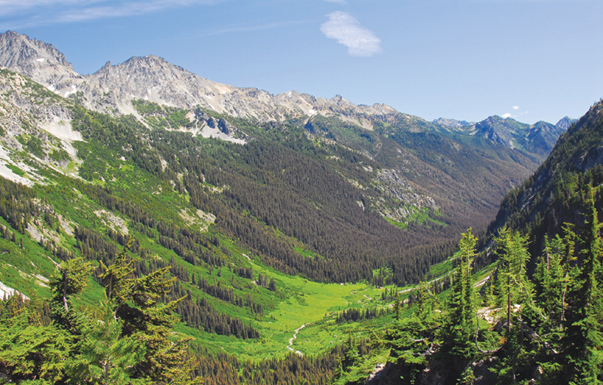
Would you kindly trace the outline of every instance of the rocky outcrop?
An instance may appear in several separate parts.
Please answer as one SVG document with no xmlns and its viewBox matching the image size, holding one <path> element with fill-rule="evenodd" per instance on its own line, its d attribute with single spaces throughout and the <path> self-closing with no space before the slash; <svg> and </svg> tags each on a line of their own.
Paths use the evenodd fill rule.
<svg viewBox="0 0 603 385">
<path fill-rule="evenodd" d="M 467 126 L 473 124 L 464 120 L 459 120 L 443 118 L 439 118 L 435 120 L 434 119 L 432 123 L 447 127 L 447 128 L 454 129 L 460 129 Z"/>
<path fill-rule="evenodd" d="M 66 167 L 72 160 L 76 159 L 76 149 L 72 146 L 73 141 L 82 140 L 81 134 L 72 130 L 71 125 L 71 112 L 68 106 L 69 102 L 59 97 L 18 73 L 2 70 L 0 74 L 0 142 L 0 176 L 19 183 L 30 185 L 34 182 L 43 180 L 34 167 L 35 162 L 42 162 L 60 172 L 77 172 L 76 162 L 71 169 L 67 171 Z M 35 161 L 26 161 L 22 154 L 24 152 L 30 153 Z"/>
<path fill-rule="evenodd" d="M 401 223 L 407 223 L 412 215 L 423 209 L 427 209 L 431 212 L 438 211 L 438 206 L 433 198 L 424 194 L 420 193 L 412 183 L 400 176 L 396 170 L 388 169 L 384 169 L 379 171 L 375 182 L 379 189 L 383 192 L 385 196 L 389 197 L 390 201 L 381 200 L 374 203 L 380 213 L 385 217 Z"/>
<path fill-rule="evenodd" d="M 370 106 L 357 106 L 338 95 L 330 100 L 292 91 L 276 95 L 254 88 L 240 88 L 215 82 L 201 77 L 156 56 L 133 57 L 115 66 L 108 62 L 94 74 L 84 76 L 76 73 L 63 55 L 53 46 L 17 33 L 10 31 L 0 35 L 0 65 L 23 74 L 64 97 L 78 97 L 85 107 L 102 112 L 137 115 L 131 103 L 132 100 L 143 99 L 163 105 L 187 109 L 192 109 L 198 106 L 235 117 L 255 119 L 262 122 L 277 121 L 319 114 L 353 121 L 368 129 L 372 129 L 370 117 L 382 118 L 401 114 L 394 109 L 381 103 Z"/>
<path fill-rule="evenodd" d="M 572 119 L 566 116 L 557 122 L 556 127 L 560 128 L 561 130 L 565 131 L 573 124 L 577 122 L 577 120 L 576 119 Z"/>
<path fill-rule="evenodd" d="M 61 52 L 52 45 L 28 37 L 12 31 L 0 34 L 0 66 L 7 68 L 20 73 L 47 87 L 51 90 L 64 95 L 68 92 L 72 85 L 83 81 L 83 77 L 75 72 L 72 66 Z"/>
</svg>

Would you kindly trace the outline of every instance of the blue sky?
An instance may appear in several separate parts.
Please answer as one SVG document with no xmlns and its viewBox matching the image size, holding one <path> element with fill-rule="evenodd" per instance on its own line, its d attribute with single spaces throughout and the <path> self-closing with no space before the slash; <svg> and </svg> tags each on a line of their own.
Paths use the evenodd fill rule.
<svg viewBox="0 0 603 385">
<path fill-rule="evenodd" d="M 133 56 L 156 55 L 211 80 L 242 87 L 256 87 L 277 94 L 291 89 L 329 99 L 337 94 L 357 104 L 385 103 L 401 111 L 430 120 L 441 117 L 479 121 L 491 115 L 509 116 L 528 124 L 543 120 L 555 123 L 564 116 L 579 117 L 595 102 L 603 97 L 603 0 L 203 0 L 123 1 L 101 0 L 0 0 L 0 31 L 13 30 L 52 44 L 64 53 L 77 71 L 84 74 L 95 72 L 107 61 L 117 64 Z"/>
</svg>

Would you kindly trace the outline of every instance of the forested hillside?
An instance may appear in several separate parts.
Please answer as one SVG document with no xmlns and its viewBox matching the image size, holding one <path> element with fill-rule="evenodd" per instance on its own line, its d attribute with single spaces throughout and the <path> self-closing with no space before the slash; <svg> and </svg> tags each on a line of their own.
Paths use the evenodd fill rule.
<svg viewBox="0 0 603 385">
<path fill-rule="evenodd" d="M 489 233 L 495 233 L 505 224 L 511 228 L 532 234 L 535 240 L 531 245 L 531 251 L 538 252 L 543 249 L 545 235 L 550 239 L 561 233 L 561 229 L 565 223 L 579 224 L 584 214 L 583 208 L 584 193 L 580 193 L 586 185 L 599 186 L 602 182 L 602 164 L 603 154 L 599 145 L 603 140 L 603 105 L 597 102 L 589 112 L 563 134 L 547 159 L 534 174 L 520 186 L 509 193 L 502 202 L 500 210 L 489 229 Z M 598 210 L 603 208 L 598 198 L 595 203 Z"/>
<path fill-rule="evenodd" d="M 84 91 L 63 93 L 65 98 L 17 72 L 0 69 L 0 289 L 7 300 L 1 302 L 0 381 L 29 381 L 33 383 L 187 383 L 203 377 L 206 383 L 299 383 L 362 382 L 378 362 L 389 361 L 410 372 L 404 378 L 421 378 L 420 371 L 438 354 L 452 354 L 449 381 L 479 355 L 468 341 L 475 325 L 469 319 L 479 304 L 503 304 L 505 297 L 522 309 L 532 303 L 522 289 L 531 287 L 521 258 L 512 274 L 523 281 L 512 294 L 502 286 L 511 273 L 505 261 L 488 270 L 490 295 L 477 297 L 472 288 L 470 269 L 475 241 L 466 228 L 484 229 L 505 191 L 520 184 L 545 154 L 523 145 L 512 148 L 484 136 L 456 133 L 382 105 L 356 107 L 339 96 L 328 101 L 292 94 L 317 108 L 290 114 L 287 96 L 254 100 L 275 107 L 264 117 L 250 113 L 258 106 L 239 96 L 254 96 L 253 91 L 228 88 L 230 109 L 158 103 L 173 95 L 167 88 L 155 102 L 142 97 L 124 101 L 120 95 L 101 92 L 74 74 L 62 57 L 49 67 L 17 65 L 37 76 L 47 75 L 57 83 L 77 80 Z M 120 71 L 133 70 L 139 77 L 148 64 L 167 70 L 157 75 L 184 74 L 184 70 L 152 56 L 105 68 L 96 75 L 99 87 L 115 82 Z M 484 323 L 476 344 L 498 349 L 501 336 L 515 342 L 524 330 L 491 331 Z M 586 184 L 595 177 L 587 176 L 568 190 L 585 213 L 590 212 Z M 583 170 L 598 162 L 598 155 L 575 155 L 576 162 L 585 160 Z M 516 229 L 510 201 L 505 201 L 508 215 L 498 221 Z M 410 329 L 424 333 L 411 348 L 405 345 Z M 584 269 L 570 262 L 564 268 L 584 281 Z M 564 280 L 563 293 L 570 296 L 583 286 Z M 567 321 L 554 319 L 541 328 L 564 328 Z M 592 127 L 599 120 L 584 117 L 575 127 Z M 532 313 L 525 313 L 520 320 L 536 331 Z M 573 127 L 562 141 L 567 142 L 585 130 Z M 46 45 L 35 44 L 46 55 L 62 56 Z M 462 257 L 451 258 L 461 233 Z M 522 341 L 510 348 L 501 342 L 510 358 Z M 500 378 L 508 378 L 508 361 L 500 369 Z M 503 262 L 506 248 L 493 254 Z M 411 314 L 419 303 L 419 321 Z M 135 91 L 138 85 L 134 80 L 126 85 Z M 443 299 L 452 286 L 452 300 Z M 415 283 L 430 279 L 416 291 Z M 535 367 L 530 358 L 523 369 Z M 456 337 L 443 337 L 438 328 Z"/>
<path fill-rule="evenodd" d="M 411 315 L 399 317 L 373 339 L 370 354 L 362 354 L 352 340 L 344 349 L 346 367 L 336 378 L 338 383 L 362 383 L 370 373 L 361 363 L 379 357 L 387 364 L 370 379 L 369 384 L 433 384 L 499 384 L 522 383 L 555 384 L 595 384 L 603 381 L 603 288 L 603 240 L 601 236 L 601 203 L 603 199 L 600 150 L 603 128 L 603 102 L 599 102 L 562 136 L 549 157 L 530 179 L 507 195 L 496 220 L 492 224 L 485 249 L 478 254 L 477 239 L 470 230 L 463 234 L 456 257 L 456 267 L 450 278 L 450 289 L 440 296 L 437 281 L 421 283 L 411 296 L 414 306 L 410 309 Z M 488 261 L 495 261 L 480 269 Z"/>
<path fill-rule="evenodd" d="M 15 74 L 5 71 L 7 110 L 17 108 L 23 116 L 15 115 L 8 122 L 7 143 L 17 150 L 27 150 L 38 158 L 30 168 L 47 168 L 45 159 L 88 182 L 76 190 L 104 189 L 84 194 L 109 212 L 117 211 L 122 220 L 156 229 L 161 235 L 161 245 L 176 252 L 190 263 L 203 250 L 198 239 L 182 244 L 174 229 L 183 218 L 175 213 L 169 218 L 156 219 L 142 204 L 148 195 L 159 194 L 162 201 L 169 191 L 185 201 L 190 210 L 203 212 L 199 221 L 209 220 L 215 232 L 232 239 L 259 256 L 264 264 L 289 274 L 300 274 L 320 282 L 354 282 L 373 279 L 373 269 L 389 268 L 385 281 L 402 285 L 423 278 L 430 265 L 448 255 L 458 233 L 466 226 L 482 223 L 495 204 L 491 197 L 502 193 L 504 184 L 521 179 L 515 163 L 503 149 L 491 159 L 451 139 L 434 133 L 405 131 L 395 121 L 380 133 L 367 131 L 332 118 L 313 119 L 314 134 L 296 123 L 263 123 L 229 117 L 198 108 L 193 112 L 142 101 L 133 103 L 143 122 L 131 116 L 111 116 L 83 109 L 76 94 L 70 102 L 42 89 L 37 90 L 44 100 L 32 105 L 27 99 L 30 93 Z M 214 126 L 240 138 L 245 144 L 190 135 L 201 124 Z M 14 181 L 36 181 L 36 172 L 23 173 L 8 171 Z M 57 142 L 55 151 L 46 144 L 47 131 L 66 136 Z M 148 181 L 145 188 L 134 187 L 132 177 Z M 412 142 L 414 147 L 402 150 L 399 143 Z M 83 182 L 63 179 L 62 183 L 79 185 Z M 39 123 L 30 116 L 45 116 Z M 39 130 L 35 124 L 41 124 L 50 131 Z M 519 152 L 515 156 L 530 164 Z M 438 162 L 444 164 L 438 169 L 431 164 Z M 60 116 L 52 116 L 59 108 Z M 69 148 L 67 153 L 60 143 Z"/>
</svg>

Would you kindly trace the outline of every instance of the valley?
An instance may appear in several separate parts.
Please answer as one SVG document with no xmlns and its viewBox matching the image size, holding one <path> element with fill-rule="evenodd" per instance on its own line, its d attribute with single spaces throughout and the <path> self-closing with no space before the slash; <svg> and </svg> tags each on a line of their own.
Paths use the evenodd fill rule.
<svg viewBox="0 0 603 385">
<path fill-rule="evenodd" d="M 583 336 L 564 319 L 567 301 L 597 317 L 578 297 L 582 290 L 597 296 L 596 283 L 587 290 L 588 244 L 599 244 L 598 226 L 590 239 L 581 227 L 594 223 L 601 208 L 601 103 L 595 104 L 583 119 L 529 125 L 495 115 L 477 123 L 441 119 L 430 122 L 381 104 L 356 106 L 339 96 L 327 100 L 293 91 L 278 95 L 211 82 L 155 56 L 135 57 L 115 66 L 109 63 L 92 75 L 79 75 L 54 46 L 10 31 L 0 35 L 0 281 L 2 328 L 7 344 L 2 350 L 12 353 L 25 326 L 66 339 L 64 354 L 47 355 L 53 363 L 85 359 L 89 368 L 98 365 L 79 335 L 106 336 L 118 345 L 106 355 L 138 361 L 113 369 L 117 375 L 146 383 L 194 383 L 202 378 L 206 384 L 258 383 L 362 384 L 371 374 L 414 381 L 456 383 L 459 376 L 491 372 L 502 382 L 516 376 L 528 382 L 537 366 L 554 377 L 567 367 L 552 350 L 590 365 L 565 345 L 565 330 Z M 17 358 L 0 355 L 0 383 L 11 374 L 17 382 L 41 376 L 50 383 L 63 383 L 76 366 L 16 369 Z M 542 262 L 543 249 L 559 264 L 558 272 Z M 600 250 L 590 260 L 599 282 Z M 572 236 L 563 223 L 572 223 L 580 229 Z M 563 292 L 561 303 L 546 301 Z M 93 370 L 83 382 L 95 383 Z M 64 340 L 48 337 L 48 344 L 52 345 Z M 482 374 L 480 385 L 492 378 Z M 532 330 L 530 343 L 524 331 Z"/>
</svg>

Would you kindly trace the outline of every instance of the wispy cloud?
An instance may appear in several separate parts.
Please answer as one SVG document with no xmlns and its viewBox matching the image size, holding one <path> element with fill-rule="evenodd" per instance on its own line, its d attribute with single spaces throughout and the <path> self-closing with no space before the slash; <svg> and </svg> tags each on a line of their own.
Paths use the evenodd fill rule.
<svg viewBox="0 0 603 385">
<path fill-rule="evenodd" d="M 75 22 L 107 18 L 125 17 L 146 14 L 156 12 L 170 8 L 198 5 L 210 5 L 222 2 L 225 0 L 162 0 L 140 1 L 76 0 L 0 0 L 0 16 L 6 20 L 0 20 L 0 24 L 12 24 L 11 27 L 20 26 L 29 26 L 42 24 L 63 23 Z"/>
<path fill-rule="evenodd" d="M 20 1 L 16 0 L 0 0 L 0 16 L 15 16 L 22 12 L 26 12 L 30 10 L 41 9 L 46 9 L 49 7 L 63 7 L 87 5 L 95 2 L 93 1 L 61 0 L 26 0 Z"/>
<path fill-rule="evenodd" d="M 334 39 L 339 43 L 347 47 L 350 55 L 356 56 L 369 57 L 381 52 L 380 39 L 375 36 L 371 31 L 361 25 L 356 19 L 346 12 L 339 11 L 328 14 L 329 20 L 321 25 L 321 30 L 327 38 Z"/>
<path fill-rule="evenodd" d="M 315 23 L 315 20 L 293 20 L 291 21 L 286 21 L 270 23 L 258 25 L 245 26 L 220 29 L 204 33 L 200 36 L 208 36 L 224 34 L 232 33 L 245 32 L 250 32 L 266 30 L 275 29 L 289 26 L 293 25 Z"/>
</svg>

